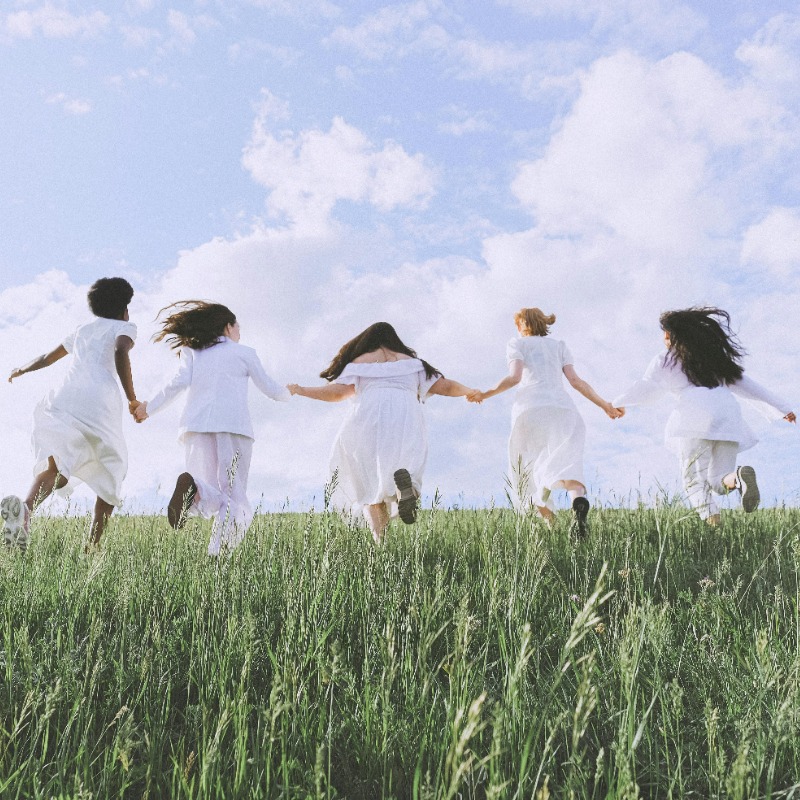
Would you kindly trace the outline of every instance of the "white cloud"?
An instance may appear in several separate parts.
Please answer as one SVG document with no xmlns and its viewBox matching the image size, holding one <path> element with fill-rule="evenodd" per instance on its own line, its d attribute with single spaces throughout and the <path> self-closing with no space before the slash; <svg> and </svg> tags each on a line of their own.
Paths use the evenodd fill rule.
<svg viewBox="0 0 800 800">
<path fill-rule="evenodd" d="M 421 206 L 432 195 L 434 188 L 433 176 L 421 155 L 410 155 L 397 143 L 388 141 L 379 149 L 360 131 L 336 116 L 329 131 L 308 130 L 297 133 L 290 131 L 274 134 L 269 126 L 276 114 L 285 115 L 273 97 L 266 92 L 265 102 L 254 124 L 252 136 L 244 151 L 243 163 L 257 182 L 269 189 L 268 207 L 273 214 L 286 217 L 295 224 L 324 225 L 336 203 L 342 200 L 370 203 L 380 210 L 387 211 L 399 206 Z"/>
<path fill-rule="evenodd" d="M 109 25 L 110 17 L 101 11 L 95 11 L 85 14 L 74 15 L 65 9 L 48 2 L 33 10 L 23 9 L 6 15 L 3 25 L 6 33 L 13 38 L 31 38 L 39 32 L 47 38 L 93 37 L 105 30 Z"/>
<path fill-rule="evenodd" d="M 742 212 L 749 213 L 747 201 L 753 170 L 757 170 L 770 146 L 779 147 L 784 138 L 780 111 L 747 87 L 730 87 L 699 58 L 682 52 L 654 64 L 626 52 L 596 61 L 582 79 L 582 92 L 568 117 L 553 136 L 542 159 L 523 165 L 512 187 L 517 197 L 534 215 L 541 229 L 553 235 L 621 236 L 647 253 L 687 254 L 711 238 L 730 232 Z"/>
<path fill-rule="evenodd" d="M 340 15 L 341 11 L 340 7 L 329 0 L 244 0 L 247 4 L 274 14 L 290 17 L 306 19 L 313 19 L 318 18 L 331 19 Z"/>
<path fill-rule="evenodd" d="M 788 92 L 797 95 L 800 78 L 800 15 L 780 14 L 773 17 L 750 39 L 742 43 L 736 52 L 737 58 L 749 67 L 754 77 L 763 84 L 774 87 L 784 93 Z"/>
<path fill-rule="evenodd" d="M 742 243 L 741 260 L 744 265 L 768 271 L 769 275 L 785 288 L 787 284 L 797 286 L 800 279 L 800 208 L 772 208 L 763 220 L 749 227 L 745 232 Z"/>
<path fill-rule="evenodd" d="M 71 98 L 64 93 L 60 92 L 49 96 L 45 99 L 47 103 L 61 106 L 65 112 L 72 115 L 79 116 L 89 113 L 92 109 L 92 105 L 88 100 L 77 98 Z"/>
<path fill-rule="evenodd" d="M 475 114 L 462 107 L 452 105 L 445 111 L 451 120 L 440 123 L 437 128 L 440 132 L 459 137 L 467 134 L 478 133 L 484 133 L 493 130 L 493 124 L 489 121 L 487 112 L 480 111 Z"/>
</svg>

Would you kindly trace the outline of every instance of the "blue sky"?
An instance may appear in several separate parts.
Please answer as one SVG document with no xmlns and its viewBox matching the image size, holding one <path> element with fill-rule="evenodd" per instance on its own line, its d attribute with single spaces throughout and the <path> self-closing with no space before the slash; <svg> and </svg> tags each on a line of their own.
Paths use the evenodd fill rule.
<svg viewBox="0 0 800 800">
<path fill-rule="evenodd" d="M 6 371 L 53 345 L 85 317 L 86 286 L 100 275 L 123 274 L 138 288 L 131 311 L 141 330 L 133 361 L 139 394 L 146 398 L 175 367 L 166 351 L 148 343 L 156 310 L 171 300 L 200 295 L 229 303 L 241 319 L 245 342 L 255 345 L 278 380 L 311 382 L 343 341 L 374 320 L 387 318 L 420 353 L 453 377 L 485 388 L 504 373 L 503 355 L 515 309 L 534 304 L 559 315 L 553 334 L 566 339 L 578 358 L 578 370 L 610 397 L 638 376 L 660 344 L 657 315 L 666 308 L 706 302 L 730 309 L 748 351 L 747 372 L 794 401 L 799 387 L 789 327 L 800 299 L 800 124 L 800 17 L 793 2 L 682 3 L 633 0 L 500 0 L 482 3 L 429 0 L 392 4 L 322 0 L 211 0 L 207 2 L 10 0 L 0 10 L 1 125 L 0 130 L 0 361 Z M 442 399 L 430 403 L 431 456 L 426 488 L 477 502 L 501 496 L 510 395 L 477 409 Z M 287 409 L 253 398 L 260 425 L 252 483 L 269 504 L 318 496 L 333 435 L 345 409 L 297 401 Z M 677 468 L 659 440 L 666 409 L 637 414 L 612 427 L 594 407 L 578 400 L 589 427 L 586 475 L 603 498 L 674 482 Z M 150 504 L 180 464 L 175 409 L 128 433 L 131 452 L 130 496 Z M 753 419 L 763 442 L 747 456 L 767 478 L 766 497 L 797 502 L 796 432 Z M 64 373 L 59 365 L 2 390 L 0 410 L 20 463 L 25 464 L 32 406 Z M 21 492 L 19 467 L 5 465 L 0 480 Z M 154 447 L 165 454 L 155 466 L 145 457 Z"/>
</svg>

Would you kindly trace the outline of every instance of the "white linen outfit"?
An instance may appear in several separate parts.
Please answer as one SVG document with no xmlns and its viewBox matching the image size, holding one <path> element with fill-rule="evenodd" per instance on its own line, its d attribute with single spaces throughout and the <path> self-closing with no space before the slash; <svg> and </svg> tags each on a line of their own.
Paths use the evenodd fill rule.
<svg viewBox="0 0 800 800">
<path fill-rule="evenodd" d="M 335 441 L 329 466 L 338 476 L 337 488 L 350 506 L 362 506 L 396 502 L 394 472 L 401 468 L 408 469 L 415 490 L 419 493 L 427 457 L 427 431 L 422 406 L 431 387 L 440 376 L 427 377 L 421 359 L 410 358 L 389 362 L 348 364 L 334 382 L 354 386 L 355 395 Z"/>
<path fill-rule="evenodd" d="M 198 490 L 188 514 L 214 519 L 208 553 L 216 556 L 223 546 L 232 549 L 240 544 L 253 519 L 253 509 L 246 495 L 254 434 L 248 406 L 248 386 L 250 379 L 262 393 L 276 401 L 287 401 L 291 394 L 266 373 L 255 350 L 223 336 L 211 347 L 200 350 L 181 348 L 179 369 L 173 378 L 147 405 L 148 416 L 169 405 L 182 391 L 187 391 L 186 403 L 179 422 L 179 440 L 184 444 L 186 471 L 192 475 Z"/>
<path fill-rule="evenodd" d="M 512 409 L 511 432 L 508 445 L 511 487 L 520 508 L 532 503 L 553 509 L 551 493 L 556 483 L 563 480 L 573 480 L 583 483 L 583 458 L 585 435 L 585 424 L 563 383 L 563 367 L 574 363 L 572 356 L 564 341 L 545 336 L 525 336 L 509 340 L 506 353 L 507 362 L 523 361 L 523 369 Z"/>
<path fill-rule="evenodd" d="M 672 363 L 668 353 L 662 353 L 652 359 L 642 379 L 613 401 L 615 408 L 649 404 L 668 394 L 677 398 L 677 404 L 666 422 L 665 444 L 678 455 L 684 487 L 691 505 L 704 520 L 720 512 L 712 494 L 723 495 L 730 491 L 721 483 L 724 476 L 735 470 L 737 453 L 755 446 L 758 440 L 743 418 L 736 395 L 751 401 L 769 418 L 779 419 L 792 411 L 788 403 L 745 375 L 736 383 L 709 388 L 691 384 L 679 362 Z"/>
<path fill-rule="evenodd" d="M 126 336 L 135 341 L 137 332 L 135 324 L 125 321 L 98 317 L 91 322 L 80 326 L 61 343 L 72 357 L 68 372 L 60 388 L 49 393 L 35 408 L 32 441 L 35 457 L 34 476 L 47 469 L 48 458 L 52 456 L 61 475 L 68 479 L 67 486 L 58 491 L 67 495 L 79 481 L 85 482 L 100 499 L 114 506 L 122 505 L 121 487 L 127 471 L 128 455 L 122 429 L 123 399 L 114 356 L 117 336 Z"/>
</svg>

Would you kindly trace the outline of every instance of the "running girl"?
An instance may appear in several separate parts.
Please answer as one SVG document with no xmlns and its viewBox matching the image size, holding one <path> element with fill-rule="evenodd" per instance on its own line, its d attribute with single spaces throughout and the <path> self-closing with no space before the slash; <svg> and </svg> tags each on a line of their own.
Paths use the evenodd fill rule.
<svg viewBox="0 0 800 800">
<path fill-rule="evenodd" d="M 720 523 L 719 509 L 712 495 L 723 495 L 734 489 L 740 491 L 743 510 L 750 513 L 758 507 L 761 497 L 752 466 L 736 466 L 737 454 L 757 444 L 757 439 L 743 419 L 735 395 L 758 402 L 767 413 L 794 423 L 797 419 L 786 402 L 746 376 L 740 362 L 744 352 L 730 329 L 730 318 L 728 312 L 712 307 L 693 307 L 688 309 L 669 311 L 661 315 L 660 322 L 667 351 L 653 358 L 643 377 L 613 402 L 620 408 L 648 403 L 669 392 L 677 397 L 677 405 L 666 424 L 666 443 L 678 454 L 684 487 L 691 505 L 711 527 Z"/>
<path fill-rule="evenodd" d="M 141 404 L 135 415 L 140 422 L 168 405 L 183 391 L 187 392 L 186 403 L 180 420 L 179 439 L 184 445 L 186 471 L 178 477 L 168 508 L 168 521 L 173 528 L 183 528 L 187 516 L 195 515 L 214 519 L 208 550 L 209 555 L 218 555 L 223 547 L 233 549 L 240 544 L 253 519 L 253 511 L 246 494 L 254 437 L 247 396 L 249 379 L 264 394 L 277 401 L 287 401 L 291 394 L 267 374 L 255 350 L 240 344 L 240 326 L 234 314 L 225 305 L 192 300 L 178 302 L 162 310 L 161 314 L 168 312 L 154 341 L 166 340 L 174 350 L 179 348 L 180 366 L 172 380 L 148 402 Z"/>
<path fill-rule="evenodd" d="M 593 388 L 576 373 L 572 356 L 565 342 L 549 337 L 550 326 L 555 322 L 555 314 L 546 315 L 538 308 L 522 308 L 513 318 L 520 337 L 508 341 L 506 352 L 509 373 L 491 390 L 470 395 L 469 402 L 480 402 L 519 385 L 512 410 L 512 422 L 509 443 L 510 479 L 521 509 L 533 503 L 542 517 L 551 525 L 554 518 L 552 491 L 558 489 L 566 490 L 571 500 L 576 532 L 582 536 L 587 532 L 587 517 L 590 506 L 583 477 L 583 462 L 585 425 L 572 399 L 564 389 L 562 374 L 574 389 L 602 409 L 613 420 L 622 414 L 597 394 Z"/>
<path fill-rule="evenodd" d="M 115 277 L 98 279 L 88 291 L 88 304 L 96 319 L 79 327 L 55 349 L 12 371 L 9 383 L 24 374 L 50 366 L 68 355 L 73 357 L 62 387 L 47 396 L 35 409 L 32 439 L 35 454 L 34 481 L 25 500 L 12 495 L 0 502 L 6 543 L 26 549 L 31 515 L 54 490 L 70 490 L 76 482 L 84 481 L 97 495 L 90 531 L 90 543 L 98 544 L 114 507 L 121 505 L 121 487 L 127 471 L 128 457 L 122 429 L 122 404 L 120 385 L 126 396 L 131 413 L 139 406 L 134 391 L 129 354 L 136 337 L 136 326 L 129 321 L 128 306 L 135 292 L 125 279 Z"/>
<path fill-rule="evenodd" d="M 384 321 L 372 325 L 343 345 L 328 367 L 319 375 L 330 383 L 319 388 L 288 384 L 291 394 L 324 401 L 337 402 L 350 398 L 354 400 L 335 440 L 330 466 L 338 478 L 338 486 L 350 504 L 363 506 L 375 543 L 381 543 L 390 518 L 392 503 L 397 502 L 399 515 L 404 523 L 414 523 L 427 455 L 427 437 L 425 421 L 420 404 L 431 394 L 455 397 L 464 396 L 472 390 L 455 381 L 447 379 L 402 342 L 392 326 Z"/>
</svg>

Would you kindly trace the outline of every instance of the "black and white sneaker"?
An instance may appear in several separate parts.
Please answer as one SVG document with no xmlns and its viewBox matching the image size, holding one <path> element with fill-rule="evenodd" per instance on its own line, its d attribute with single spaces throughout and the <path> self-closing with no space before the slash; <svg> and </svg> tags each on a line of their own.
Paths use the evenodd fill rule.
<svg viewBox="0 0 800 800">
<path fill-rule="evenodd" d="M 575 532 L 579 538 L 585 537 L 588 533 L 588 527 L 587 520 L 590 504 L 586 497 L 581 496 L 574 499 L 572 505 L 574 519 L 573 524 Z"/>
<path fill-rule="evenodd" d="M 760 494 L 756 479 L 755 469 L 750 466 L 741 466 L 736 469 L 736 488 L 740 490 L 742 506 L 744 512 L 749 513 L 757 509 L 760 502 Z"/>
<path fill-rule="evenodd" d="M 418 498 L 418 494 L 414 487 L 408 470 L 401 468 L 394 472 L 394 479 L 397 489 L 398 511 L 401 520 L 407 524 L 411 524 L 416 521 Z"/>
<path fill-rule="evenodd" d="M 189 508 L 191 507 L 197 492 L 197 486 L 192 476 L 187 471 L 178 476 L 173 494 L 168 505 L 167 514 L 169 523 L 173 529 L 179 529 L 184 527 L 187 517 Z"/>
<path fill-rule="evenodd" d="M 3 531 L 5 544 L 9 547 L 15 547 L 24 552 L 27 548 L 28 538 L 28 520 L 26 516 L 26 508 L 22 500 L 18 496 L 10 495 L 0 501 L 0 515 L 3 521 Z"/>
</svg>

